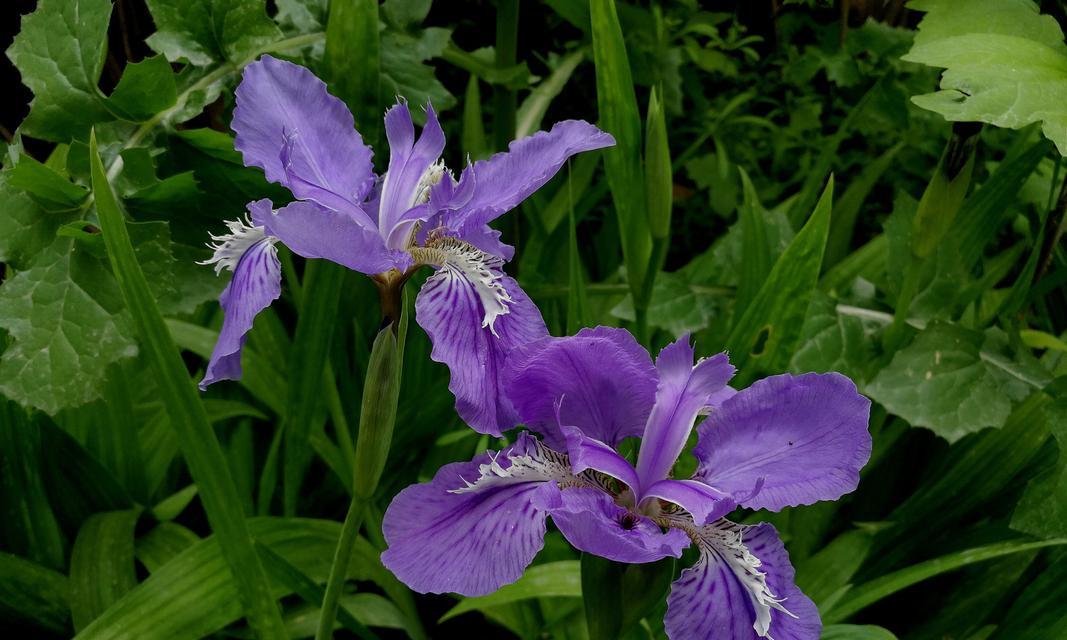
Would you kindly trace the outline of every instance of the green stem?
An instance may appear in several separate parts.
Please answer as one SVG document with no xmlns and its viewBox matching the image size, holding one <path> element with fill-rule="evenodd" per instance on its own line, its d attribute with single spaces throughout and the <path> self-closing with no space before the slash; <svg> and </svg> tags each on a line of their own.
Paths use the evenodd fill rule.
<svg viewBox="0 0 1067 640">
<path fill-rule="evenodd" d="M 623 565 L 585 552 L 581 558 L 581 575 L 582 589 L 589 640 L 615 640 L 620 637 L 622 630 L 622 587 Z"/>
<path fill-rule="evenodd" d="M 332 636 L 332 632 L 341 594 L 349 566 L 352 550 L 366 510 L 364 500 L 354 494 L 353 496 L 342 529 L 327 582 L 326 590 L 323 600 L 319 623 L 315 636 L 316 640 L 329 640 Z"/>
<path fill-rule="evenodd" d="M 504 69 L 515 65 L 517 58 L 517 43 L 519 0 L 497 0 L 495 61 L 497 69 Z M 493 125 L 494 143 L 497 150 L 504 150 L 513 139 L 516 131 L 516 113 L 517 103 L 515 90 L 503 85 L 495 85 L 494 90 L 494 121 Z"/>
</svg>

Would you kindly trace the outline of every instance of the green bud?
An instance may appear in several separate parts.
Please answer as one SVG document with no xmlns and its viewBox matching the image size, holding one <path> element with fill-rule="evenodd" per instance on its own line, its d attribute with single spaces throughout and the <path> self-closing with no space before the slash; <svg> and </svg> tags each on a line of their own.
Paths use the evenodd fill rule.
<svg viewBox="0 0 1067 640">
<path fill-rule="evenodd" d="M 390 324 L 379 332 L 372 346 L 363 394 L 359 432 L 356 443 L 353 493 L 357 498 L 369 499 L 376 489 L 385 465 L 389 450 L 396 417 L 400 383 L 400 354 L 396 337 Z"/>
<path fill-rule="evenodd" d="M 646 120 L 645 159 L 645 173 L 647 212 L 650 231 L 654 240 L 662 240 L 667 238 L 670 232 L 673 180 L 665 117 L 663 106 L 658 97 L 657 90 L 653 88 L 649 103 Z"/>
</svg>

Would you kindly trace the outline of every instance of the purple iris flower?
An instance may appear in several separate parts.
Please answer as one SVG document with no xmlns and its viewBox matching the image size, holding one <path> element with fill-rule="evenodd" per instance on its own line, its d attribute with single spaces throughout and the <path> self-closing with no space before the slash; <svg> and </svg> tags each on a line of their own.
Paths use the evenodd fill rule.
<svg viewBox="0 0 1067 640">
<path fill-rule="evenodd" d="M 772 524 L 739 525 L 722 518 L 737 507 L 773 510 L 835 499 L 855 489 L 872 447 L 867 428 L 870 404 L 849 379 L 836 373 L 772 376 L 738 392 L 726 385 L 735 371 L 724 353 L 694 363 L 694 351 L 686 337 L 662 349 L 654 365 L 646 351 L 624 330 L 598 326 L 564 338 L 546 337 L 516 348 L 507 359 L 503 385 L 522 421 L 542 438 L 523 432 L 508 449 L 442 467 L 430 482 L 405 488 L 392 502 L 382 523 L 389 548 L 382 555 L 383 564 L 415 591 L 481 596 L 519 578 L 542 546 L 548 515 L 573 547 L 625 564 L 652 562 L 668 556 L 679 557 L 691 543 L 699 548 L 699 559 L 672 584 L 664 626 L 671 640 L 741 639 L 817 640 L 822 625 L 815 604 L 798 589 L 787 553 Z M 699 415 L 709 416 L 698 425 L 697 472 L 689 479 L 672 479 L 672 468 L 683 450 Z M 616 452 L 621 440 L 635 435 L 642 438 L 635 466 Z"/>
<path fill-rule="evenodd" d="M 220 299 L 225 321 L 200 387 L 241 376 L 240 352 L 255 316 L 280 295 L 281 271 L 274 244 L 279 241 L 304 258 L 325 258 L 370 276 L 383 286 L 400 281 L 424 264 L 436 269 L 416 298 L 416 319 L 433 341 L 432 359 L 448 365 L 459 414 L 478 431 L 495 435 L 517 423 L 514 410 L 499 388 L 499 376 L 507 350 L 548 334 L 538 309 L 501 267 L 514 253 L 487 224 L 516 206 L 553 177 L 572 154 L 614 145 L 613 138 L 585 121 L 561 121 L 549 130 L 512 143 L 507 151 L 467 166 L 457 182 L 439 160 L 446 141 L 433 108 L 426 108 L 426 124 L 417 140 L 407 104 L 400 102 L 385 113 L 385 129 L 390 149 L 387 172 L 377 177 L 372 170 L 372 152 L 355 129 L 353 117 L 341 100 L 329 94 L 324 83 L 302 66 L 265 56 L 247 67 L 238 88 L 232 127 L 236 133 L 235 145 L 248 165 L 263 168 L 267 179 L 286 186 L 297 200 L 276 210 L 268 199 L 248 203 L 249 217 L 228 223 L 230 234 L 213 236 L 215 255 L 207 262 L 234 273 Z"/>
</svg>

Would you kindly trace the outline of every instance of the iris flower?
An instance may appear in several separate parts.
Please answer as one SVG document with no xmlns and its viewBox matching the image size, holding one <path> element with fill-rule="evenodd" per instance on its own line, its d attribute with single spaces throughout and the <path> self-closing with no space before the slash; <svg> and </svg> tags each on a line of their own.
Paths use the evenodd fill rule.
<svg viewBox="0 0 1067 640">
<path fill-rule="evenodd" d="M 466 166 L 457 182 L 440 161 L 446 140 L 432 107 L 426 106 L 426 124 L 417 140 L 408 106 L 402 101 L 385 112 L 385 129 L 390 151 L 387 171 L 379 177 L 373 173 L 372 152 L 355 129 L 353 117 L 342 101 L 328 93 L 325 84 L 304 67 L 266 56 L 246 68 L 238 88 L 232 126 L 246 165 L 263 168 L 267 179 L 289 188 L 296 201 L 276 209 L 268 199 L 249 203 L 246 219 L 228 222 L 229 234 L 213 237 L 215 253 L 207 263 L 233 271 L 233 278 L 220 297 L 225 319 L 200 388 L 223 379 L 239 379 L 241 372 L 240 352 L 255 316 L 280 295 L 281 273 L 275 245 L 278 241 L 305 258 L 324 258 L 371 276 L 382 287 L 396 286 L 422 265 L 436 269 L 416 297 L 416 319 L 433 341 L 432 359 L 448 365 L 459 414 L 476 430 L 496 435 L 516 422 L 512 407 L 499 391 L 499 373 L 508 349 L 548 334 L 538 309 L 501 267 L 514 253 L 487 224 L 510 210 L 551 179 L 572 154 L 614 145 L 613 138 L 585 121 L 569 120 L 511 144 L 508 151 Z"/>
<path fill-rule="evenodd" d="M 388 546 L 381 560 L 396 576 L 416 591 L 481 596 L 519 578 L 543 545 L 547 516 L 576 549 L 623 563 L 645 563 L 680 554 L 691 544 L 699 549 L 699 559 L 672 584 L 664 623 L 671 640 L 740 639 L 818 640 L 821 624 L 815 605 L 795 586 L 793 566 L 772 524 L 738 525 L 723 518 L 737 507 L 772 510 L 835 499 L 855 489 L 872 445 L 867 429 L 870 405 L 849 379 L 836 373 L 771 376 L 737 392 L 727 385 L 735 371 L 724 353 L 694 363 L 694 351 L 686 337 L 662 349 L 655 364 L 626 330 L 597 327 L 565 338 L 545 337 L 516 348 L 507 359 L 503 387 L 521 420 L 542 438 L 523 431 L 513 446 L 441 468 L 430 482 L 411 486 L 398 493 L 385 514 L 383 529 Z M 696 471 L 691 478 L 673 479 L 672 470 L 700 414 L 708 417 L 697 426 Z M 642 436 L 635 466 L 617 452 L 621 440 Z"/>
</svg>

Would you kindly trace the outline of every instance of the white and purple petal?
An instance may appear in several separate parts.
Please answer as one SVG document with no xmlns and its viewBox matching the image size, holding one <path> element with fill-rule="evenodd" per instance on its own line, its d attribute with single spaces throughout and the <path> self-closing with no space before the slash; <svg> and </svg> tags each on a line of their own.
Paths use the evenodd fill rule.
<svg viewBox="0 0 1067 640">
<path fill-rule="evenodd" d="M 721 393 L 735 371 L 724 353 L 703 359 L 694 365 L 694 350 L 687 335 L 661 350 L 656 362 L 659 379 L 654 406 L 647 420 L 638 457 L 637 471 L 642 483 L 648 485 L 666 478 L 684 447 L 698 415 L 713 397 Z"/>
<path fill-rule="evenodd" d="M 429 216 L 431 212 L 427 206 L 421 214 L 413 214 L 411 210 L 415 207 L 429 202 L 431 187 L 441 182 L 444 175 L 443 165 L 436 164 L 445 146 L 445 138 L 432 106 L 426 108 L 426 123 L 416 143 L 414 132 L 414 126 L 406 102 L 400 102 L 387 111 L 385 117 L 385 127 L 390 149 L 388 171 L 385 175 L 379 203 L 378 223 L 383 237 L 391 248 L 404 249 L 415 222 Z"/>
<path fill-rule="evenodd" d="M 573 471 L 577 474 L 590 469 L 606 474 L 622 482 L 633 492 L 637 492 L 640 488 L 636 472 L 630 463 L 604 442 L 589 437 L 580 429 L 573 426 L 561 424 L 560 428 L 566 442 L 566 448 Z"/>
<path fill-rule="evenodd" d="M 867 430 L 870 403 L 847 377 L 835 373 L 773 376 L 757 382 L 725 402 L 698 427 L 700 440 L 693 454 L 700 460 L 696 476 L 717 489 L 732 494 L 748 493 L 762 480 L 762 489 L 739 504 L 749 508 L 778 510 L 786 506 L 804 505 L 823 500 L 834 500 L 856 488 L 860 470 L 870 458 L 871 438 Z"/>
<path fill-rule="evenodd" d="M 365 274 L 372 275 L 396 268 L 402 271 L 411 265 L 411 258 L 407 253 L 388 250 L 381 238 L 373 227 L 367 227 L 347 211 L 336 211 L 310 201 L 295 201 L 271 213 L 266 213 L 262 219 L 268 233 L 279 239 L 292 251 L 306 258 L 321 258 L 329 260 Z"/>
<path fill-rule="evenodd" d="M 203 380 L 198 384 L 201 390 L 220 380 L 241 378 L 241 353 L 248 331 L 252 328 L 255 316 L 280 296 L 281 272 L 273 239 L 265 234 L 263 228 L 236 221 L 228 224 L 231 233 L 225 236 L 213 236 L 215 255 L 204 264 L 215 264 L 217 272 L 225 268 L 233 271 L 232 279 L 220 296 L 219 301 L 224 313 L 223 325 L 212 353 Z M 259 200 L 248 205 L 254 219 L 272 207 L 270 200 Z"/>
<path fill-rule="evenodd" d="M 586 122 L 577 119 L 557 122 L 548 133 L 543 131 L 511 143 L 507 152 L 502 152 L 472 165 L 469 171 L 477 178 L 473 196 L 464 206 L 457 208 L 444 217 L 443 225 L 458 232 L 460 237 L 465 237 L 465 229 L 479 230 L 487 223 L 515 207 L 552 178 L 569 158 L 578 153 L 612 146 L 616 143 L 611 135 Z"/>
<path fill-rule="evenodd" d="M 448 365 L 451 375 L 449 388 L 456 398 L 457 413 L 476 431 L 497 436 L 518 424 L 519 420 L 508 396 L 502 391 L 501 378 L 507 354 L 514 348 L 547 335 L 547 329 L 539 311 L 514 280 L 499 270 L 499 263 L 482 270 L 463 267 L 462 261 L 445 263 L 423 286 L 416 299 L 416 320 L 429 336 L 432 343 L 431 359 Z M 480 259 L 487 263 L 487 255 Z"/>
<path fill-rule="evenodd" d="M 520 347 L 509 357 L 506 378 L 506 389 L 521 419 L 530 428 L 543 434 L 551 447 L 562 447 L 567 443 L 557 427 L 561 423 L 577 427 L 589 437 L 615 448 L 624 437 L 640 435 L 655 399 L 656 373 L 648 354 L 626 330 L 608 327 L 584 328 L 574 336 L 558 338 L 551 337 Z M 555 410 L 559 402 L 559 422 Z"/>
<path fill-rule="evenodd" d="M 287 186 L 298 199 L 308 199 L 337 210 L 355 209 L 350 213 L 366 226 L 373 227 L 373 223 L 357 206 L 373 184 L 372 153 L 355 129 L 352 115 L 342 101 L 328 93 L 326 85 L 306 68 L 265 55 L 245 68 L 241 82 L 236 91 L 236 106 L 231 127 L 236 132 L 235 148 L 241 152 L 247 165 L 263 168 L 268 180 Z"/>
<path fill-rule="evenodd" d="M 668 607 L 664 622 L 669 640 L 819 640 L 821 624 L 817 608 L 795 585 L 793 567 L 773 525 L 765 524 L 749 527 L 721 521 L 696 529 L 701 554 L 697 563 L 683 572 L 673 584 L 667 602 Z"/>
<path fill-rule="evenodd" d="M 383 531 L 388 548 L 382 555 L 383 564 L 413 590 L 422 593 L 454 592 L 469 596 L 484 595 L 518 579 L 543 545 L 546 513 L 538 505 L 537 494 L 544 488 L 571 477 L 563 458 L 544 449 L 532 438 L 523 435 L 514 446 L 505 451 L 482 455 L 470 462 L 453 463 L 442 467 L 430 482 L 410 486 L 399 493 L 387 509 L 383 522 Z"/>
<path fill-rule="evenodd" d="M 666 479 L 654 483 L 650 486 L 641 488 L 640 501 L 658 499 L 673 503 L 683 508 L 690 513 L 697 524 L 701 525 L 721 518 L 737 507 L 737 502 L 729 495 L 715 489 L 697 480 L 680 480 Z"/>
<path fill-rule="evenodd" d="M 637 515 L 615 503 L 612 496 L 600 489 L 580 487 L 561 489 L 554 485 L 546 485 L 537 497 L 539 505 L 551 515 L 553 521 L 570 543 L 577 549 L 619 562 L 634 564 L 652 562 L 667 557 L 679 557 L 691 541 L 680 529 L 669 529 L 665 532 L 647 517 Z"/>
</svg>

